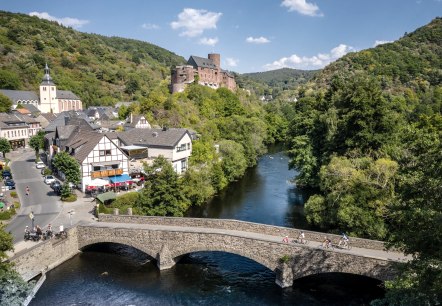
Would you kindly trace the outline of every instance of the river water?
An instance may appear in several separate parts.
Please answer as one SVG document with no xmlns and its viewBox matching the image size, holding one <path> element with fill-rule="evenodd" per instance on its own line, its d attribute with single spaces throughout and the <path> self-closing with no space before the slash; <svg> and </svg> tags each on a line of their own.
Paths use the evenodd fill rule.
<svg viewBox="0 0 442 306">
<path fill-rule="evenodd" d="M 199 252 L 186 255 L 170 270 L 159 271 L 154 262 L 137 250 L 120 245 L 101 244 L 90 247 L 82 253 L 48 273 L 46 281 L 30 305 L 187 305 L 368 305 L 370 301 L 384 295 L 379 282 L 368 278 L 346 274 L 333 273 L 307 277 L 297 280 L 291 288 L 281 289 L 275 283 L 275 273 L 249 259 L 223 252 Z M 298 190 L 290 180 L 296 173 L 287 169 L 288 157 L 280 152 L 271 152 L 260 158 L 258 166 L 250 169 L 242 179 L 232 184 L 206 206 L 195 209 L 188 213 L 191 217 L 229 218 L 247 221 L 308 229 L 303 212 L 303 204 L 308 196 Z"/>
</svg>

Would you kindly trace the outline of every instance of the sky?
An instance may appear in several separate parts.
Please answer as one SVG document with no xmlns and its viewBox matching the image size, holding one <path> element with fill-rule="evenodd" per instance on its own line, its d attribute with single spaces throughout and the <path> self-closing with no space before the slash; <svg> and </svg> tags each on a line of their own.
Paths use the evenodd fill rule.
<svg viewBox="0 0 442 306">
<path fill-rule="evenodd" d="M 308 70 L 320 68 L 350 52 L 371 48 L 379 44 L 391 42 L 428 23 L 434 18 L 442 15 L 442 0 L 217 0 L 128 0 L 124 1 L 104 0 L 0 0 L 0 10 L 23 13 L 46 19 L 53 20 L 82 32 L 136 39 L 151 43 L 171 51 L 187 59 L 192 55 L 207 57 L 207 53 L 220 53 L 222 68 L 240 73 L 266 71 L 285 67 Z"/>
</svg>

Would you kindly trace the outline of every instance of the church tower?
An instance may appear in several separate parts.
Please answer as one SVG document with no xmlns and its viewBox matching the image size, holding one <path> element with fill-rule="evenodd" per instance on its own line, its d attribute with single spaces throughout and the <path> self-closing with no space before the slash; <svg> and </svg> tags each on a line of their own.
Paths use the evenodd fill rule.
<svg viewBox="0 0 442 306">
<path fill-rule="evenodd" d="M 40 103 L 39 108 L 42 113 L 59 113 L 58 104 L 58 100 L 56 96 L 56 86 L 53 81 L 50 75 L 50 69 L 46 63 L 44 71 L 44 76 L 40 85 Z"/>
</svg>

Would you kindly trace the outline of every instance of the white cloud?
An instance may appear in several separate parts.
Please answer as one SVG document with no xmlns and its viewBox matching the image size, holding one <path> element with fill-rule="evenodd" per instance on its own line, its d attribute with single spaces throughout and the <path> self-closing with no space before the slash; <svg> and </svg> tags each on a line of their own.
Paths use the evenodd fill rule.
<svg viewBox="0 0 442 306">
<path fill-rule="evenodd" d="M 226 62 L 227 66 L 234 67 L 236 67 L 237 66 L 239 61 L 238 59 L 230 58 L 226 58 Z"/>
<path fill-rule="evenodd" d="M 290 11 L 295 11 L 301 14 L 311 16 L 323 16 L 323 14 L 319 11 L 319 7 L 315 4 L 306 2 L 306 0 L 284 0 L 281 4 L 281 6 L 287 7 L 289 12 Z"/>
<path fill-rule="evenodd" d="M 262 36 L 260 37 L 255 37 L 257 38 L 251 37 L 246 38 L 246 42 L 250 43 L 259 44 L 263 44 L 270 43 L 270 40 Z"/>
<path fill-rule="evenodd" d="M 222 15 L 221 13 L 210 12 L 206 10 L 200 10 L 189 8 L 185 8 L 182 12 L 178 14 L 178 20 L 171 23 L 172 29 L 178 29 L 182 28 L 184 30 L 179 34 L 182 36 L 194 37 L 202 34 L 205 30 L 210 29 L 216 29 L 217 23 Z"/>
<path fill-rule="evenodd" d="M 144 23 L 143 25 L 142 23 L 142 28 L 148 30 L 156 30 L 161 28 L 157 25 L 156 24 Z"/>
<path fill-rule="evenodd" d="M 45 19 L 47 20 L 54 21 L 65 26 L 76 28 L 79 28 L 86 24 L 90 23 L 89 22 L 88 20 L 83 20 L 75 18 L 67 17 L 60 18 L 49 15 L 47 12 L 32 12 L 28 14 L 31 16 L 35 16 L 41 19 Z"/>
<path fill-rule="evenodd" d="M 390 43 L 393 41 L 383 40 L 376 40 L 373 45 L 373 47 L 375 47 L 382 44 Z"/>
<path fill-rule="evenodd" d="M 336 60 L 349 52 L 356 51 L 353 47 L 342 44 L 332 49 L 331 49 L 329 53 L 320 53 L 316 55 L 311 57 L 301 56 L 294 54 L 288 57 L 284 57 L 269 64 L 264 65 L 264 70 L 273 70 L 283 68 L 285 67 L 299 69 L 317 69 L 322 68 L 331 62 Z"/>
<path fill-rule="evenodd" d="M 211 46 L 215 46 L 218 42 L 218 38 L 217 37 L 213 38 L 208 38 L 204 37 L 199 40 L 199 44 Z"/>
</svg>

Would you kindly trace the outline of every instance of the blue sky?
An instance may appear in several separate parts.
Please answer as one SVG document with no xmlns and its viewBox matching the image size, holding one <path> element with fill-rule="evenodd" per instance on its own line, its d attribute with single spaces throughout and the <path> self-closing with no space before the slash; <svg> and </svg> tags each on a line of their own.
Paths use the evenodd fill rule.
<svg viewBox="0 0 442 306">
<path fill-rule="evenodd" d="M 318 69 L 349 52 L 373 47 L 377 44 L 397 40 L 406 32 L 410 32 L 428 23 L 437 16 L 442 16 L 442 0 L 217 0 L 165 0 L 161 1 L 139 0 L 116 1 L 110 0 L 38 0 L 15 0 L 11 1 L 1 0 L 0 10 L 30 14 L 47 19 L 52 19 L 83 32 L 130 38 L 146 41 L 162 47 L 186 58 L 192 55 L 205 57 L 210 52 L 220 53 L 222 68 L 242 73 L 270 70 L 286 67 L 301 69 Z"/>
</svg>

